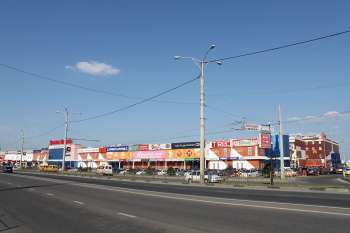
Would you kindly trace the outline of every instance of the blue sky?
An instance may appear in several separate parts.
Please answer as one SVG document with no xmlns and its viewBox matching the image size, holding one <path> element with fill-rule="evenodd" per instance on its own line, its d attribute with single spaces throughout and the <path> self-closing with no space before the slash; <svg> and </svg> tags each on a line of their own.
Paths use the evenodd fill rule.
<svg viewBox="0 0 350 233">
<path fill-rule="evenodd" d="M 147 97 L 195 77 L 198 71 L 190 61 L 174 61 L 173 56 L 180 55 L 200 57 L 211 42 L 218 46 L 209 54 L 213 58 L 219 58 L 294 42 L 349 29 L 350 25 L 349 1 L 341 1 L 166 1 L 9 1 L 3 0 L 0 9 L 1 42 L 0 47 L 0 62 L 57 79 L 89 87 L 136 97 Z M 311 116 L 321 116 L 330 111 L 341 112 L 350 110 L 349 101 L 350 97 L 349 64 L 350 34 L 305 45 L 225 62 L 223 66 L 209 65 L 206 71 L 206 102 L 211 108 L 207 109 L 207 133 L 229 130 L 233 121 L 246 117 L 248 122 L 277 122 L 277 105 L 281 104 L 284 111 L 284 119 Z M 22 128 L 28 136 L 41 134 L 63 122 L 63 116 L 55 113 L 67 106 L 73 114 L 72 118 L 79 119 L 105 112 L 133 103 L 135 99 L 120 98 L 63 86 L 0 67 L 0 99 L 1 103 L 0 126 L 0 144 L 3 149 L 15 149 L 20 147 L 18 139 Z M 100 140 L 99 144 L 168 142 L 169 138 L 180 137 L 171 141 L 197 140 L 197 136 L 180 138 L 186 135 L 198 134 L 199 98 L 199 83 L 196 82 L 158 99 L 187 103 L 177 104 L 150 102 L 108 117 L 71 125 L 70 135 L 74 138 L 87 138 Z M 350 160 L 349 116 L 335 113 L 332 117 L 324 117 L 292 124 L 285 124 L 285 131 L 289 133 L 318 133 L 322 131 L 341 143 L 342 154 Z M 63 128 L 59 128 L 51 134 L 26 140 L 26 148 L 46 146 L 49 139 L 63 137 Z M 247 136 L 244 132 L 233 131 L 228 133 L 208 135 L 208 139 Z M 93 61 L 112 67 L 89 66 Z M 99 76 L 101 69 L 112 75 Z M 82 142 L 86 145 L 96 145 L 91 142 Z M 87 70 L 94 75 L 81 72 Z M 311 89 L 317 86 L 327 87 Z"/>
</svg>

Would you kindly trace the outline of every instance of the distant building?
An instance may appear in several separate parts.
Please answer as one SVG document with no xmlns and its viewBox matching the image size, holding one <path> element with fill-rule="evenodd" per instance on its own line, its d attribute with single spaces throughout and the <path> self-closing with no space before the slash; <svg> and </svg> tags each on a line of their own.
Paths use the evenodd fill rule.
<svg viewBox="0 0 350 233">
<path fill-rule="evenodd" d="M 292 136 L 289 141 L 290 145 L 291 159 L 296 166 L 297 167 L 307 167 L 318 166 L 329 167 L 333 166 L 338 163 L 335 158 L 340 158 L 339 148 L 339 144 L 333 140 L 329 139 L 323 132 L 318 135 L 306 136 Z"/>
</svg>

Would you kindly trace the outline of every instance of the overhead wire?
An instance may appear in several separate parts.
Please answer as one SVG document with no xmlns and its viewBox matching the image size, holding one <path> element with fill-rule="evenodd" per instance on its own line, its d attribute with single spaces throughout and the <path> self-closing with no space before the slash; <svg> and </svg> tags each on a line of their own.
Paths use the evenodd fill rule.
<svg viewBox="0 0 350 233">
<path fill-rule="evenodd" d="M 25 74 L 34 78 L 44 80 L 58 84 L 66 86 L 91 92 L 101 94 L 128 99 L 135 100 L 139 99 L 143 99 L 143 97 L 141 97 L 131 96 L 119 93 L 93 88 L 88 87 L 70 82 L 65 81 L 56 79 L 45 75 L 24 70 L 20 68 L 6 64 L 0 62 L 0 66 L 4 67 L 11 70 Z M 189 105 L 196 104 L 198 103 L 192 102 L 187 102 L 168 100 L 152 100 L 153 102 L 169 104 L 187 104 Z"/>
<path fill-rule="evenodd" d="M 106 112 L 104 113 L 93 116 L 83 119 L 72 121 L 70 122 L 74 123 L 77 123 L 92 120 L 104 117 L 115 114 L 116 113 L 124 111 L 147 102 L 149 102 L 154 99 L 171 92 L 182 87 L 187 85 L 199 79 L 201 77 L 199 76 L 196 77 L 180 84 L 176 86 L 163 91 L 157 94 L 147 98 L 141 100 L 129 105 L 115 109 L 116 110 Z"/>
<path fill-rule="evenodd" d="M 218 59 L 209 60 L 208 62 L 221 62 L 223 61 L 235 59 L 243 57 L 250 56 L 273 51 L 287 48 L 300 45 L 309 43 L 334 37 L 337 37 L 345 34 L 350 33 L 350 30 L 345 30 L 340 32 L 339 32 L 322 36 L 321 36 L 306 40 L 288 44 L 283 45 L 271 48 L 255 51 L 241 54 L 233 56 L 226 57 Z"/>
</svg>

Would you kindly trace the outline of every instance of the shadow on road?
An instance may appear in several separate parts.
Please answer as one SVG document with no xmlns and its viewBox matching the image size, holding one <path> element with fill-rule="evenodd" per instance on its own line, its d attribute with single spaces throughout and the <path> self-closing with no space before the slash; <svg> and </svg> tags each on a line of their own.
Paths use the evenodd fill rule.
<svg viewBox="0 0 350 233">
<path fill-rule="evenodd" d="M 11 191 L 21 190 L 33 188 L 48 187 L 59 186 L 66 185 L 64 184 L 48 184 L 46 185 L 34 185 L 26 186 L 16 187 L 12 187 L 8 188 L 0 189 L 0 192 Z"/>
</svg>

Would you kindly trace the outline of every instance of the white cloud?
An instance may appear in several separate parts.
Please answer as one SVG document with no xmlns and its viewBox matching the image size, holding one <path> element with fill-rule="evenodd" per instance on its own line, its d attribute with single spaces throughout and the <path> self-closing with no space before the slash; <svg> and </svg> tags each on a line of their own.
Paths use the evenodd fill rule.
<svg viewBox="0 0 350 233">
<path fill-rule="evenodd" d="M 327 112 L 322 116 L 330 118 L 334 117 L 338 117 L 342 116 L 342 114 L 336 111 L 329 111 Z"/>
<path fill-rule="evenodd" d="M 107 76 L 118 75 L 120 72 L 120 70 L 116 68 L 115 68 L 111 65 L 95 61 L 80 61 L 82 62 L 78 62 L 73 66 L 67 66 L 64 68 L 85 73 L 96 76 Z"/>
<path fill-rule="evenodd" d="M 341 117 L 347 115 L 336 111 L 329 111 L 320 116 L 313 116 L 311 115 L 302 117 L 296 116 L 288 118 L 287 120 L 291 122 L 301 122 L 306 121 L 319 122 L 330 119 L 335 118 Z"/>
</svg>

